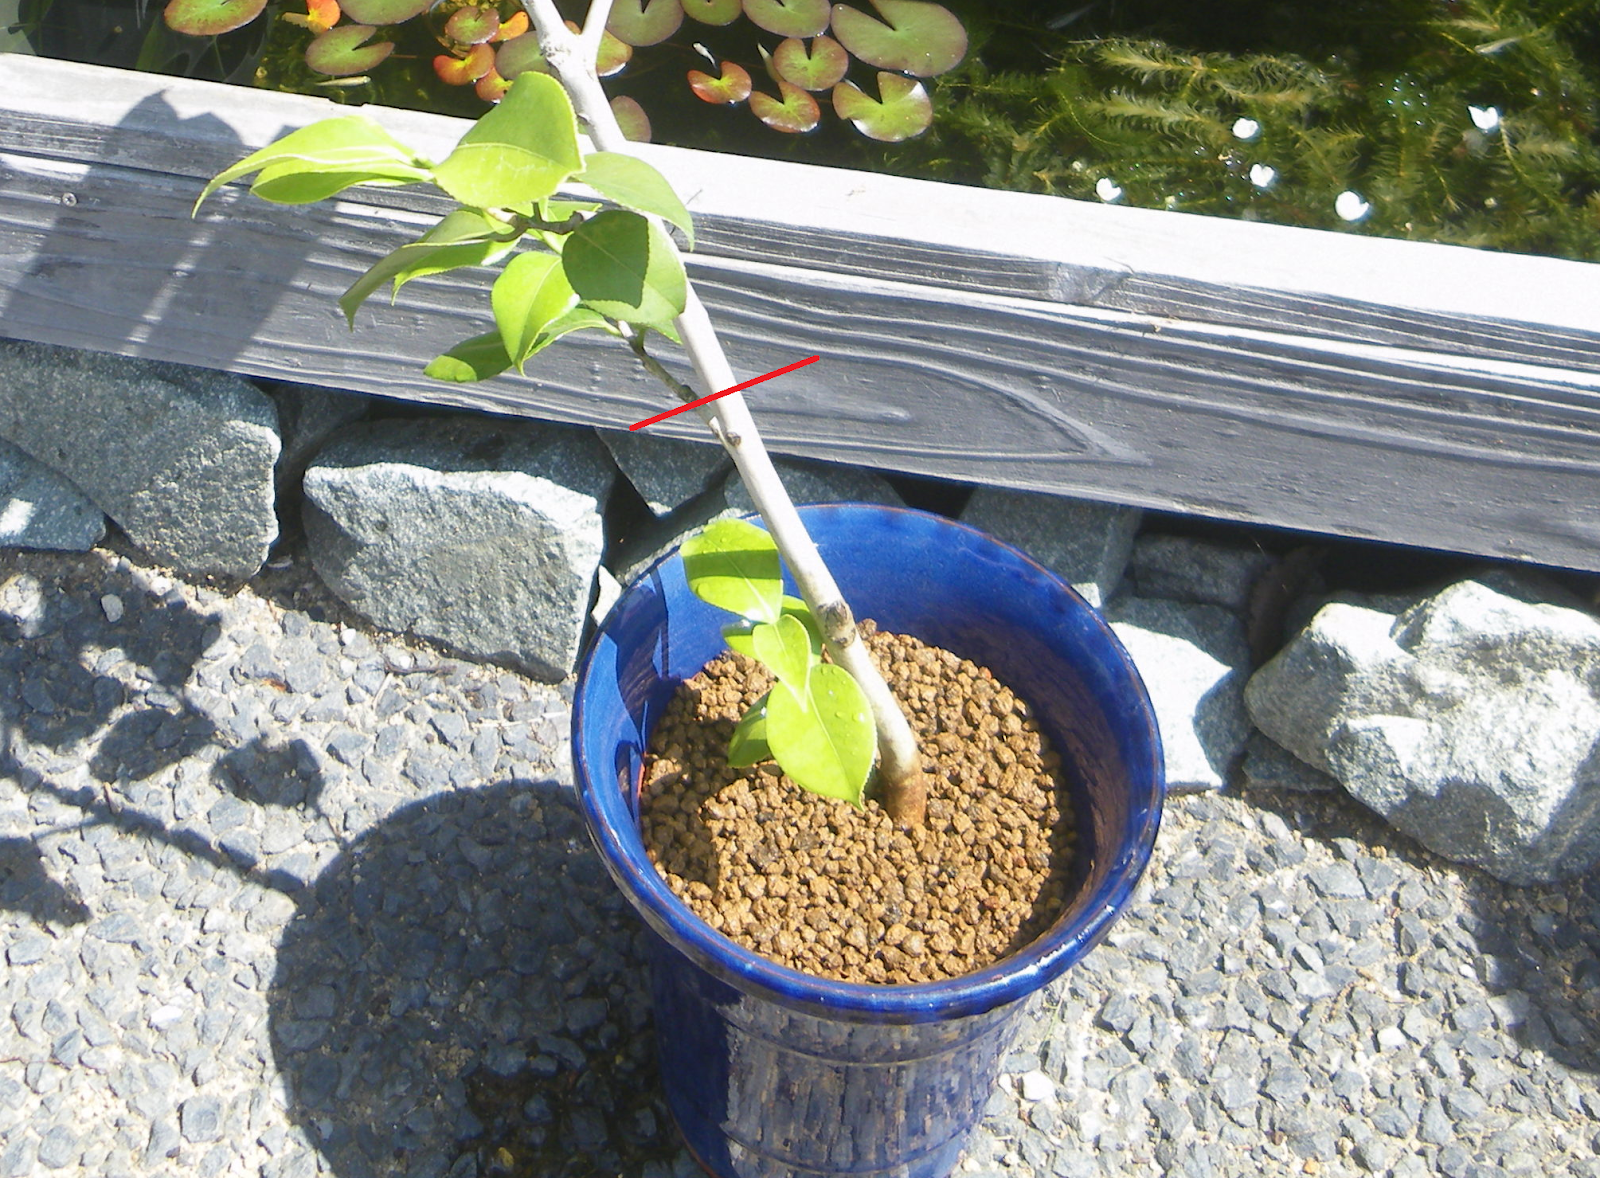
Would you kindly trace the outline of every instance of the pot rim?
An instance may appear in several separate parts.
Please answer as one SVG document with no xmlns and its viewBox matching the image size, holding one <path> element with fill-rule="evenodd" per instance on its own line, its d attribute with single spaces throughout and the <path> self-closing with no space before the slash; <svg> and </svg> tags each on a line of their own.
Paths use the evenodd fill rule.
<svg viewBox="0 0 1600 1178">
<path fill-rule="evenodd" d="M 1094 897 L 1071 921 L 1072 906 L 1031 944 L 988 967 L 953 979 L 907 984 L 852 983 L 806 974 L 757 954 L 711 928 L 674 894 L 645 854 L 637 824 L 624 793 L 610 786 L 616 770 L 590 764 L 582 737 L 585 720 L 584 688 L 602 644 L 601 638 L 632 590 L 679 556 L 678 546 L 655 561 L 623 591 L 600 626 L 579 664 L 574 698 L 572 741 L 575 788 L 592 838 L 607 867 L 649 926 L 697 964 L 743 989 L 797 1010 L 839 1018 L 911 1023 L 979 1014 L 1025 998 L 1065 971 L 1102 938 L 1131 897 L 1152 855 L 1166 793 L 1162 748 L 1153 707 L 1139 673 L 1107 621 L 1064 580 L 1015 547 L 965 523 L 915 509 L 857 502 L 800 506 L 801 517 L 846 509 L 920 516 L 1004 548 L 1072 596 L 1088 611 L 1122 664 L 1138 718 L 1149 735 L 1152 793 L 1144 805 L 1131 805 L 1121 851 Z"/>
</svg>

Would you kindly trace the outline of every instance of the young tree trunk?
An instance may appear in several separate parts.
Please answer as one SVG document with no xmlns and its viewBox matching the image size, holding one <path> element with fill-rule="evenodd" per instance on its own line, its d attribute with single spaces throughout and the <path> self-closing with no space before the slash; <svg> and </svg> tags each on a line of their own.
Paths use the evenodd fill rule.
<svg viewBox="0 0 1600 1178">
<path fill-rule="evenodd" d="M 925 816 L 926 782 L 915 737 L 906 718 L 861 639 L 852 614 L 779 478 L 741 394 L 733 393 L 707 405 L 711 430 L 730 454 L 747 489 L 820 628 L 830 657 L 856 680 L 868 698 L 877 729 L 882 803 L 901 826 L 921 826 Z M 592 0 L 584 30 L 576 35 L 566 28 L 553 0 L 523 0 L 550 68 L 567 91 L 596 148 L 610 152 L 630 152 L 630 146 L 620 130 L 592 65 L 612 0 Z M 738 384 L 709 317 L 690 283 L 685 311 L 674 321 L 697 376 L 708 393 Z"/>
</svg>

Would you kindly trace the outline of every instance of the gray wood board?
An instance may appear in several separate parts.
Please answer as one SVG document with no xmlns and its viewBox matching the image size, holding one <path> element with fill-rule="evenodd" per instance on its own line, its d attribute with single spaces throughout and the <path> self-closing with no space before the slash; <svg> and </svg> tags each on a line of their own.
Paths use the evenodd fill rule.
<svg viewBox="0 0 1600 1178">
<path fill-rule="evenodd" d="M 1180 272 L 1138 275 L 1088 259 L 1063 286 L 1061 257 L 1029 258 L 1010 249 L 920 242 L 894 266 L 885 235 L 862 235 L 853 266 L 837 227 L 792 225 L 802 243 L 837 237 L 837 252 L 820 260 L 747 244 L 780 240 L 784 229 L 746 213 L 704 217 L 706 243 L 690 266 L 740 372 L 759 373 L 814 353 L 824 360 L 751 392 L 752 405 L 774 449 L 891 469 L 1318 531 L 1599 570 L 1600 382 L 1595 379 L 1594 308 L 1551 307 L 1549 324 L 1511 324 L 1476 352 L 1458 345 L 1475 324 L 1471 292 L 1400 309 L 1349 296 L 1360 284 L 1338 273 L 1323 296 L 1301 289 L 1236 296 Z M 278 208 L 228 190 L 191 221 L 196 182 L 320 104 L 309 99 L 206 87 L 212 105 L 238 94 L 258 105 L 249 113 L 186 115 L 196 82 L 151 95 L 174 80 L 115 74 L 140 94 L 114 135 L 66 116 L 24 112 L 0 137 L 0 333 L 15 337 L 165 359 L 403 398 L 599 425 L 622 426 L 665 408 L 664 396 L 610 340 L 573 338 L 537 361 L 530 377 L 451 387 L 421 378 L 418 366 L 447 344 L 484 329 L 486 290 L 470 275 L 411 283 L 393 309 L 374 299 L 351 335 L 333 300 L 372 260 L 420 230 L 434 204 L 414 193 L 379 192 L 308 210 Z M 1138 289 L 1171 288 L 1208 312 L 1192 318 L 1105 305 Z M 1555 284 L 1590 281 L 1595 267 L 1512 258 Z M 376 112 L 449 143 L 461 124 L 399 112 Z M 698 438 L 698 422 L 683 417 L 656 429 Z M 1469 251 L 1378 242 L 1447 254 L 1455 267 Z M 1485 255 L 1487 272 L 1500 273 L 1508 259 Z M 1298 322 L 1319 327 L 1317 335 L 1282 330 Z M 0 101 L 7 95 L 7 64 L 0 58 Z"/>
</svg>

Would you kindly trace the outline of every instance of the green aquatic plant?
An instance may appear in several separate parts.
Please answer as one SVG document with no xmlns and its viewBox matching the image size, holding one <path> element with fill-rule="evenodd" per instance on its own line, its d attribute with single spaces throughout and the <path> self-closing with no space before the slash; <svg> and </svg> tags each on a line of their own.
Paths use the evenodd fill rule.
<svg viewBox="0 0 1600 1178">
<path fill-rule="evenodd" d="M 1141 28 L 1101 27 L 1099 37 L 1040 41 L 1048 52 L 1005 60 L 986 45 L 943 81 L 933 134 L 876 164 L 897 172 L 1147 207 L 1181 210 L 1415 239 L 1600 260 L 1600 0 L 1564 3 L 1453 0 L 1448 4 L 1353 5 L 1324 20 L 1304 9 L 1304 30 L 1268 22 L 1265 31 L 1204 19 L 1217 13 L 1202 3 L 1181 29 L 1169 17 Z"/>
</svg>

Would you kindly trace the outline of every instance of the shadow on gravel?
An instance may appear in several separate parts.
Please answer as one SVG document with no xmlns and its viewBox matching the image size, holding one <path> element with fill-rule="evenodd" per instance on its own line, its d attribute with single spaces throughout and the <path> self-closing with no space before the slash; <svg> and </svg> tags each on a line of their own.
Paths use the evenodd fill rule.
<svg viewBox="0 0 1600 1178">
<path fill-rule="evenodd" d="M 678 1148 L 659 1097 L 640 927 L 592 850 L 570 792 L 554 782 L 511 781 L 482 789 L 440 794 L 401 809 L 353 842 L 318 878 L 283 935 L 269 1001 L 273 1052 L 291 1091 L 290 1112 L 338 1176 L 538 1175 L 542 1178 L 640 1173 L 647 1161 L 673 1158 Z"/>
<path fill-rule="evenodd" d="M 1332 845 L 1337 853 L 1351 848 L 1368 857 L 1375 846 L 1385 848 L 1389 862 L 1404 861 L 1419 872 L 1458 871 L 1466 883 L 1466 911 L 1455 912 L 1439 900 L 1436 887 L 1409 894 L 1401 883 L 1371 898 L 1394 917 L 1392 923 L 1404 960 L 1398 981 L 1405 999 L 1423 1004 L 1443 987 L 1459 991 L 1445 996 L 1450 1012 L 1442 1023 L 1458 1056 L 1492 1066 L 1495 1059 L 1528 1047 L 1568 1068 L 1600 1074 L 1600 871 L 1555 885 L 1520 887 L 1505 884 L 1479 870 L 1449 863 L 1391 827 L 1342 792 L 1322 795 L 1255 790 L 1246 795 L 1253 806 L 1279 814 L 1292 829 Z M 1463 959 L 1476 961 L 1476 977 L 1462 980 L 1456 968 Z M 1509 1022 L 1509 1035 L 1497 1029 L 1499 1022 Z M 1341 840 L 1354 840 L 1355 848 L 1339 846 Z"/>
</svg>

